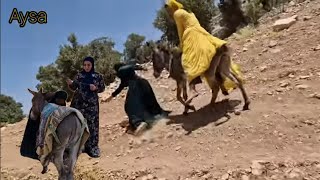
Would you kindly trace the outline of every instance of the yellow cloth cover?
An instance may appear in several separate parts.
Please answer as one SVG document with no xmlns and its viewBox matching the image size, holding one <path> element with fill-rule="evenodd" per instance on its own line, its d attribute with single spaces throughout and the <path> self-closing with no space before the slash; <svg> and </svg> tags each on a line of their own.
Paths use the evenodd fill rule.
<svg viewBox="0 0 320 180">
<path fill-rule="evenodd" d="M 175 0 L 167 0 L 166 4 L 170 7 L 171 11 L 174 12 L 179 9 L 182 9 L 183 7 L 183 5 Z"/>
<path fill-rule="evenodd" d="M 74 108 L 70 107 L 62 106 L 58 106 L 58 108 L 52 112 L 48 118 L 45 129 L 45 137 L 44 146 L 43 148 L 39 147 L 37 149 L 37 154 L 39 155 L 41 164 L 44 165 L 45 161 L 48 156 L 52 151 L 53 147 L 53 141 L 55 141 L 56 129 L 58 126 L 63 120 L 66 117 L 72 113 L 76 114 L 80 120 L 81 125 L 84 130 L 84 131 L 81 138 L 79 139 L 80 143 L 79 153 L 81 153 L 81 151 L 85 143 L 89 137 L 90 133 L 88 128 L 86 119 L 85 119 L 80 111 Z"/>
<path fill-rule="evenodd" d="M 216 49 L 226 44 L 228 42 L 215 37 L 210 34 L 201 26 L 194 13 L 190 13 L 181 8 L 184 6 L 178 6 L 175 4 L 181 4 L 174 0 L 170 0 L 166 3 L 173 12 L 173 16 L 176 23 L 180 42 L 180 47 L 182 50 L 182 65 L 187 76 L 189 82 L 190 82 L 197 77 L 200 76 L 203 78 L 208 79 L 204 75 L 204 73 L 209 67 L 213 58 L 216 53 Z M 242 79 L 240 68 L 237 64 L 231 62 L 231 68 L 233 72 L 234 72 Z M 231 90 L 235 88 L 236 84 L 230 80 L 228 78 L 224 83 L 226 90 Z"/>
</svg>

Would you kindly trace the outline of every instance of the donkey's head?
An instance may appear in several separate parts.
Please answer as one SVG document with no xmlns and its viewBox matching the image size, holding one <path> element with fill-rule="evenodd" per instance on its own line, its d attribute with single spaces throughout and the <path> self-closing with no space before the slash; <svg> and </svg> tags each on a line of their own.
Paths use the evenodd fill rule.
<svg viewBox="0 0 320 180">
<path fill-rule="evenodd" d="M 33 91 L 29 89 L 27 90 L 33 95 L 32 102 L 32 107 L 30 113 L 30 117 L 32 120 L 36 120 L 40 117 L 41 113 L 42 110 L 45 105 L 48 101 L 50 99 L 54 96 L 54 93 L 44 93 L 42 87 L 38 92 L 34 91 Z"/>
<path fill-rule="evenodd" d="M 157 44 L 152 45 L 149 43 L 147 43 L 147 46 L 150 46 L 152 49 L 153 74 L 155 78 L 158 78 L 161 74 L 164 69 L 165 69 L 169 71 L 170 61 L 172 57 L 168 48 L 169 48 L 167 45 L 160 42 L 156 43 Z"/>
</svg>

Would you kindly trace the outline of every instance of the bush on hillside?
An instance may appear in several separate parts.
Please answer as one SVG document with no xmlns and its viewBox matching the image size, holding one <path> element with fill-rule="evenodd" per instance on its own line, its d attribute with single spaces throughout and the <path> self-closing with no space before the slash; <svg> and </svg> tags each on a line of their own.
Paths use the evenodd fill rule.
<svg viewBox="0 0 320 180">
<path fill-rule="evenodd" d="M 0 117 L 1 127 L 3 124 L 10 123 L 15 123 L 20 121 L 25 117 L 23 113 L 22 107 L 23 107 L 21 103 L 15 101 L 12 97 L 1 94 L 0 95 Z"/>
</svg>

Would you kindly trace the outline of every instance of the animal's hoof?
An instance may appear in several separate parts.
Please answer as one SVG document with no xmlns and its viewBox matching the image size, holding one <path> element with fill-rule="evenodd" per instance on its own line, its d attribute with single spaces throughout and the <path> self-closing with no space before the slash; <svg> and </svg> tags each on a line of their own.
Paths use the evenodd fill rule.
<svg viewBox="0 0 320 180">
<path fill-rule="evenodd" d="M 47 172 L 48 168 L 46 165 L 44 168 L 43 166 L 43 169 L 41 173 L 44 174 Z"/>
<path fill-rule="evenodd" d="M 228 91 L 222 91 L 222 94 L 226 96 L 230 95 L 229 94 Z"/>
<path fill-rule="evenodd" d="M 251 103 L 246 103 L 243 107 L 243 111 L 249 110 L 249 104 Z"/>
<path fill-rule="evenodd" d="M 190 109 L 194 111 L 196 111 L 196 110 L 195 106 L 191 105 L 190 104 L 189 109 Z"/>
<path fill-rule="evenodd" d="M 189 114 L 187 113 L 189 112 L 185 111 L 184 110 L 183 115 L 187 116 Z"/>
</svg>

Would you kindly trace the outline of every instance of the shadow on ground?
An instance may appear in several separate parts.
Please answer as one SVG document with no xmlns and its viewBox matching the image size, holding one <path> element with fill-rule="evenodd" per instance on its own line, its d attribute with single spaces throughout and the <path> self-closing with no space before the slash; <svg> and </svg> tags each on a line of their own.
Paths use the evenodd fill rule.
<svg viewBox="0 0 320 180">
<path fill-rule="evenodd" d="M 175 115 L 169 116 L 170 121 L 166 124 L 182 124 L 182 128 L 186 130 L 188 135 L 189 134 L 196 129 L 209 125 L 207 124 L 213 123 L 217 126 L 226 122 L 230 119 L 230 116 L 227 114 L 235 111 L 235 107 L 239 105 L 240 105 L 241 101 L 239 100 L 230 100 L 226 99 L 219 102 L 218 102 L 213 106 L 209 104 L 194 112 L 192 112 L 187 115 Z M 228 119 L 221 122 L 219 120 L 224 117 L 228 117 L 226 118 Z"/>
</svg>

